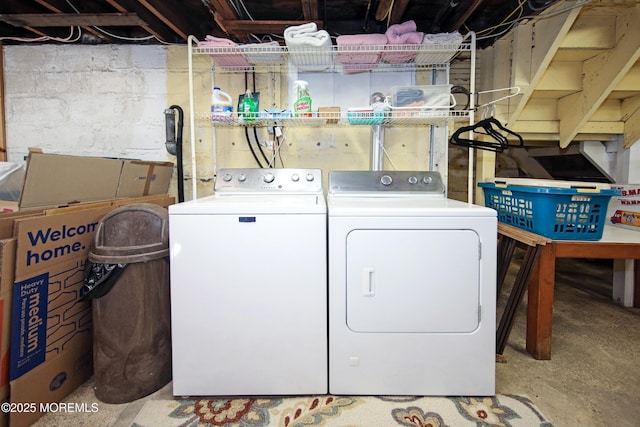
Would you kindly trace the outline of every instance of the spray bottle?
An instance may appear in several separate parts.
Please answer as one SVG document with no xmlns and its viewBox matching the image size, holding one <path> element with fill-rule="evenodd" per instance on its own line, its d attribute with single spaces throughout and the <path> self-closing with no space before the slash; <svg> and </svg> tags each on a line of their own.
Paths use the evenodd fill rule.
<svg viewBox="0 0 640 427">
<path fill-rule="evenodd" d="M 308 89 L 308 82 L 301 80 L 296 80 L 294 83 L 296 87 L 297 93 L 297 99 L 294 103 L 294 109 L 293 107 L 295 117 L 312 117 L 312 101 Z"/>
</svg>

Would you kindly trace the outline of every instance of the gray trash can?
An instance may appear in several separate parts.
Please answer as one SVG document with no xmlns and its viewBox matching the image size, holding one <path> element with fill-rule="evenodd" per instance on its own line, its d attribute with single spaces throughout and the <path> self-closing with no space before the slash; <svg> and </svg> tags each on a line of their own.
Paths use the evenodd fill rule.
<svg viewBox="0 0 640 427">
<path fill-rule="evenodd" d="M 94 241 L 87 260 L 83 298 L 92 300 L 93 320 L 93 349 L 95 392 L 97 398 L 106 403 L 125 403 L 141 398 L 156 391 L 171 381 L 170 284 L 168 251 L 168 209 L 153 204 L 137 203 L 118 208 L 109 213 L 99 222 Z"/>
</svg>

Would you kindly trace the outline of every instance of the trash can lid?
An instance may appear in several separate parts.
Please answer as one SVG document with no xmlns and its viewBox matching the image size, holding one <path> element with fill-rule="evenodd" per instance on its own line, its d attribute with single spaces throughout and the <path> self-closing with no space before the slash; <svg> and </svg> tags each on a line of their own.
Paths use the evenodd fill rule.
<svg viewBox="0 0 640 427">
<path fill-rule="evenodd" d="M 169 252 L 168 213 L 166 208 L 151 203 L 134 203 L 117 208 L 103 217 L 98 225 L 93 246 L 90 251 L 88 257 L 90 261 L 100 263 L 126 263 L 143 262 L 168 256 Z"/>
</svg>

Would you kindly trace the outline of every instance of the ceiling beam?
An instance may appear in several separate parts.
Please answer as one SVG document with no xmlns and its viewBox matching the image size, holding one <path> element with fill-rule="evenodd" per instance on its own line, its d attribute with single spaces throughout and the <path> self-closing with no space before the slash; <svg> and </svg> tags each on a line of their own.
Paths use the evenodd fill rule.
<svg viewBox="0 0 640 427">
<path fill-rule="evenodd" d="M 301 0 L 302 6 L 303 16 L 305 20 L 310 21 L 316 21 L 319 19 L 318 12 L 318 4 L 317 0 Z"/>
<path fill-rule="evenodd" d="M 247 33 L 268 34 L 272 33 L 283 34 L 285 29 L 290 26 L 295 26 L 304 24 L 310 21 L 302 21 L 292 20 L 288 21 L 268 20 L 241 20 L 237 19 L 233 20 L 224 20 L 220 17 L 216 17 L 216 23 L 220 18 L 223 25 L 227 32 L 232 33 Z M 317 24 L 318 28 L 322 28 L 323 24 L 323 21 L 311 21 Z"/>
<path fill-rule="evenodd" d="M 128 11 L 116 1 L 114 0 L 106 0 L 108 4 L 114 8 L 118 11 L 122 13 L 126 13 Z M 164 38 L 150 27 L 148 24 L 141 25 L 141 27 L 150 34 L 157 38 L 159 40 L 164 40 Z"/>
<path fill-rule="evenodd" d="M 561 149 L 567 147 L 601 105 L 640 57 L 640 28 L 637 24 L 640 20 L 640 4 L 632 8 L 622 9 L 626 13 L 620 13 L 617 18 L 616 29 L 618 43 L 614 48 L 584 62 L 583 66 L 582 91 L 558 100 L 558 110 L 560 122 L 560 131 L 559 136 Z"/>
<path fill-rule="evenodd" d="M 90 26 L 81 26 L 82 29 L 93 35 L 99 39 L 104 40 L 110 40 L 107 36 L 100 32 Z M 35 0 L 38 4 L 47 9 L 58 14 L 63 14 L 62 10 L 50 4 L 45 0 Z"/>
<path fill-rule="evenodd" d="M 400 23 L 409 3 L 409 0 L 394 0 L 393 7 L 391 11 L 391 18 L 389 22 L 391 25 L 395 24 Z"/>
<path fill-rule="evenodd" d="M 183 31 L 179 28 L 177 24 L 167 17 L 167 14 L 162 12 L 148 1 L 144 0 L 138 0 L 138 4 L 139 3 L 149 11 L 157 18 L 184 40 L 187 40 L 188 34 Z M 179 14 L 174 15 L 179 17 Z"/>
<path fill-rule="evenodd" d="M 235 34 L 226 27 L 226 21 L 233 21 L 238 19 L 238 15 L 236 13 L 229 5 L 227 1 L 223 0 L 210 0 L 209 3 L 214 11 L 214 20 L 218 25 L 226 34 L 238 36 Z M 242 33 L 239 38 L 243 38 L 247 35 Z"/>
<path fill-rule="evenodd" d="M 146 23 L 135 14 L 127 13 L 61 13 L 49 14 L 45 13 L 43 14 L 0 14 L 0 20 L 16 27 L 53 27 L 76 26 L 138 26 L 143 25 Z"/>
</svg>

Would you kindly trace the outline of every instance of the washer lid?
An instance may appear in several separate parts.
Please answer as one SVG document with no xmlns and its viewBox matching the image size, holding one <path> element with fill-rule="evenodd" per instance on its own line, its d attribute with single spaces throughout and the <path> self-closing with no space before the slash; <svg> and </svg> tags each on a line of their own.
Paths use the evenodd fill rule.
<svg viewBox="0 0 640 427">
<path fill-rule="evenodd" d="M 275 195 L 260 194 L 242 194 L 226 195 L 216 194 L 214 195 L 169 206 L 169 215 L 182 215 L 229 214 L 326 214 L 326 202 L 322 194 L 281 194 Z"/>
</svg>

